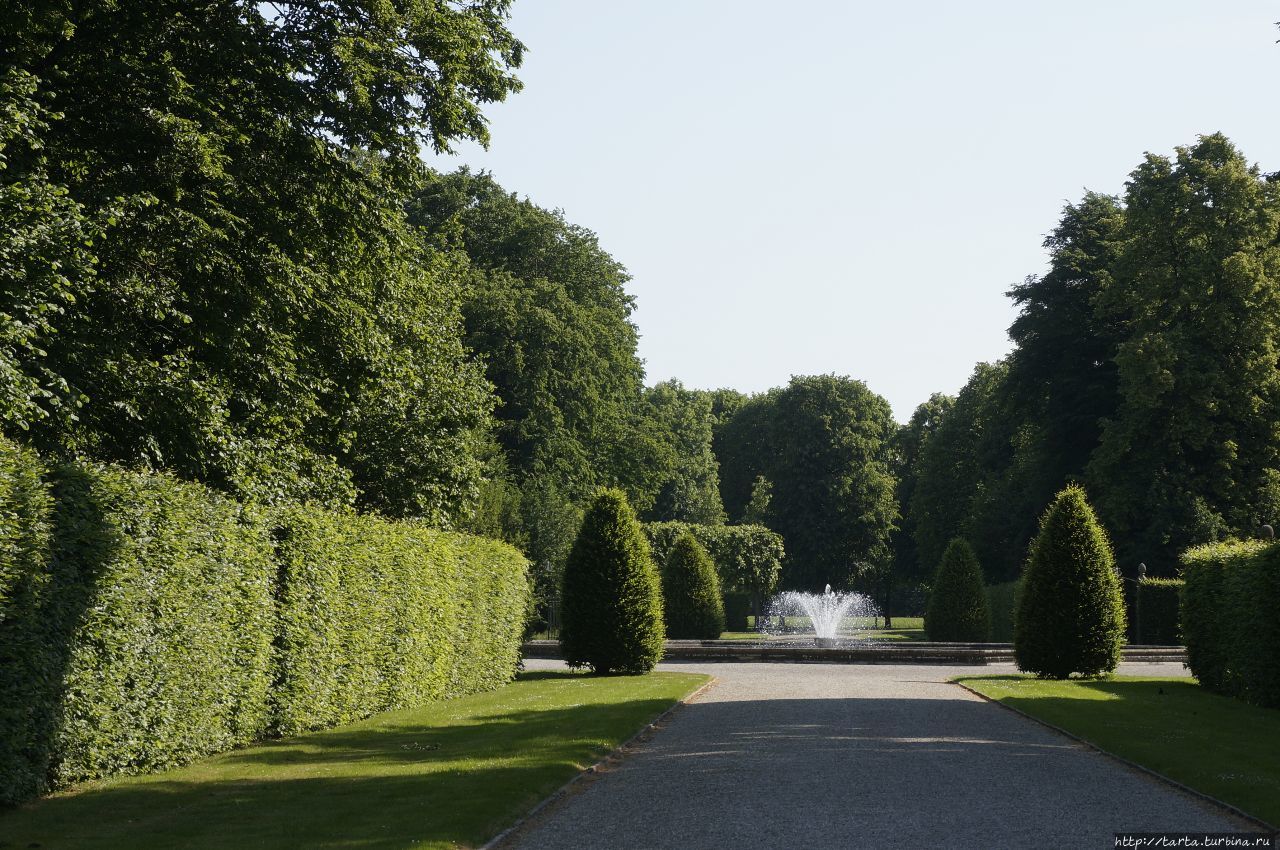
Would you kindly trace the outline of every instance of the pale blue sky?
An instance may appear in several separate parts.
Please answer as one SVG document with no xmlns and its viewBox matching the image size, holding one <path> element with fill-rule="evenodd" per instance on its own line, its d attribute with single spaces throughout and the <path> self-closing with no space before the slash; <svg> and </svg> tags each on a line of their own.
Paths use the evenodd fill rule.
<svg viewBox="0 0 1280 850">
<path fill-rule="evenodd" d="M 1264 171 L 1280 171 L 1278 2 L 1141 0 L 1084 2 L 858 3 L 815 0 L 802 4 L 732 0 L 516 0 L 511 27 L 529 47 L 520 95 L 488 109 L 493 140 L 488 152 L 471 145 L 433 165 L 491 170 L 500 183 L 598 233 L 602 246 L 629 268 L 649 383 L 677 376 L 689 386 L 757 391 L 784 384 L 792 374 L 837 373 L 858 377 L 890 401 L 900 421 L 933 391 L 956 392 L 978 361 L 998 358 L 1009 350 L 1006 330 L 1014 314 L 1005 290 L 1046 265 L 1041 242 L 1064 204 L 1086 189 L 1118 193 L 1145 151 L 1165 153 L 1221 129 Z"/>
</svg>

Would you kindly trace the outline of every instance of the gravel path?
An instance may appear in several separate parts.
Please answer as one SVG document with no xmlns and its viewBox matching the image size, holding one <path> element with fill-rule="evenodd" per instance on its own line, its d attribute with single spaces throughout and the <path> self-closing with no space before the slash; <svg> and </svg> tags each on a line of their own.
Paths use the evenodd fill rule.
<svg viewBox="0 0 1280 850">
<path fill-rule="evenodd" d="M 517 834 L 511 846 L 526 848 L 673 848 L 1112 847 L 1115 831 L 1237 831 L 1253 829 L 1248 824 L 946 682 L 955 675 L 1013 672 L 1011 664 L 973 667 L 672 662 L 661 669 L 712 673 L 718 683 L 673 715 L 664 727 L 616 766 L 583 783 Z M 1119 672 L 1138 675 L 1185 675 L 1181 665 L 1125 664 Z M 556 668 L 559 662 L 529 660 L 529 668 Z"/>
</svg>

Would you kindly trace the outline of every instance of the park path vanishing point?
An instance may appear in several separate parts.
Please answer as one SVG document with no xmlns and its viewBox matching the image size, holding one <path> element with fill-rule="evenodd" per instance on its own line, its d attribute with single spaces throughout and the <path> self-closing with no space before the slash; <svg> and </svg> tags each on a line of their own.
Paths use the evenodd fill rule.
<svg viewBox="0 0 1280 850">
<path fill-rule="evenodd" d="M 947 682 L 953 676 L 1011 673 L 1012 664 L 981 667 L 671 662 L 659 669 L 711 673 L 718 683 L 675 712 L 662 728 L 618 762 L 542 812 L 501 846 L 546 850 L 561 848 L 917 848 L 924 847 L 1111 848 L 1114 832 L 1253 831 L 1257 827 Z M 1181 664 L 1124 664 L 1119 672 L 1138 675 L 1184 675 Z M 561 662 L 528 660 L 529 669 L 558 669 Z"/>
</svg>

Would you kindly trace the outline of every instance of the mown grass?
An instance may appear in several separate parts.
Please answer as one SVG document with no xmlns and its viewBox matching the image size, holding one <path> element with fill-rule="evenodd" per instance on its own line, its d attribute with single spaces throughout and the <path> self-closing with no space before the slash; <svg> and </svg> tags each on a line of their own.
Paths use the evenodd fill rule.
<svg viewBox="0 0 1280 850">
<path fill-rule="evenodd" d="M 709 678 L 697 674 L 657 673 L 639 677 L 594 677 L 555 670 L 523 673 L 516 682 L 497 691 L 376 716 L 360 723 L 242 749 L 161 774 L 93 783 L 0 813 L 0 847 L 87 848 L 338 848 L 438 848 L 479 845 Z"/>
<path fill-rule="evenodd" d="M 1235 806 L 1271 824 L 1280 826 L 1280 711 L 1260 708 L 1206 691 L 1190 678 L 1119 677 L 1108 680 L 1045 681 L 1021 676 L 962 677 L 956 681 L 984 695 L 1068 731 L 1104 749 Z"/>
</svg>

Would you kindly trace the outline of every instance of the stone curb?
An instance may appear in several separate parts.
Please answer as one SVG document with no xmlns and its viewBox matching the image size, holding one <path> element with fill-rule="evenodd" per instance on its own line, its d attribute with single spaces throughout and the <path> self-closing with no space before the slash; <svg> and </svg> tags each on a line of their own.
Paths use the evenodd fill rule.
<svg viewBox="0 0 1280 850">
<path fill-rule="evenodd" d="M 627 739 L 611 750 L 595 763 L 579 772 L 521 816 L 516 821 L 483 844 L 477 850 L 496 850 L 539 815 L 564 797 L 585 779 L 592 777 L 605 767 L 618 761 L 626 754 L 627 749 L 647 738 L 672 714 L 716 684 L 718 680 L 713 677 L 683 697 Z"/>
<path fill-rule="evenodd" d="M 974 665 L 980 666 L 996 663 L 1010 663 L 1014 661 L 1013 647 L 1008 644 L 970 644 L 915 642 L 911 645 L 853 645 L 828 648 L 796 643 L 755 644 L 735 641 L 667 641 L 664 650 L 663 660 L 761 662 L 860 663 Z M 1181 647 L 1132 646 L 1122 650 L 1122 661 L 1163 662 L 1185 662 L 1185 650 Z M 552 640 L 527 641 L 522 647 L 522 655 L 527 658 L 562 659 L 559 642 Z"/>
<path fill-rule="evenodd" d="M 952 680 L 951 684 L 956 685 L 980 698 L 1077 742 L 1102 755 L 1155 779 L 1184 793 L 1210 803 L 1226 810 L 1246 821 L 1260 827 L 1274 836 L 1280 831 L 1277 827 L 1226 802 L 1182 783 L 1141 764 L 1112 752 L 1074 733 L 986 695 L 958 681 Z"/>
</svg>

